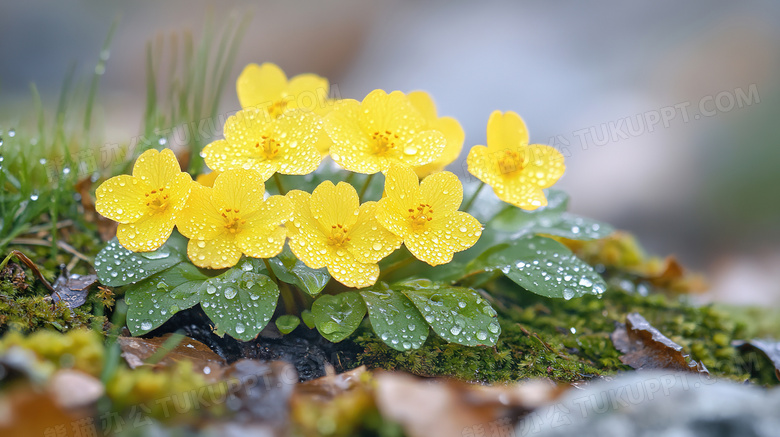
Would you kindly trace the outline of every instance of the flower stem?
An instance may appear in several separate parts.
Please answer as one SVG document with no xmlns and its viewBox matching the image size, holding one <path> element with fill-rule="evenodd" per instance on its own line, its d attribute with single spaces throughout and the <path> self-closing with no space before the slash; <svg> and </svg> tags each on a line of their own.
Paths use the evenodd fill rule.
<svg viewBox="0 0 780 437">
<path fill-rule="evenodd" d="M 344 182 L 351 184 L 352 179 L 354 178 L 355 174 L 354 172 L 349 172 L 349 173 L 345 179 Z"/>
<path fill-rule="evenodd" d="M 298 309 L 293 295 L 287 284 L 277 278 L 272 269 L 268 260 L 263 257 L 263 261 L 266 267 L 269 277 L 275 282 L 276 282 L 280 290 L 280 294 L 282 298 L 285 308 L 286 314 L 297 315 L 298 313 Z"/>
<path fill-rule="evenodd" d="M 362 200 L 371 182 L 375 175 L 376 174 L 370 174 L 365 181 L 363 186 L 359 194 L 359 198 Z"/>
<path fill-rule="evenodd" d="M 383 278 L 397 270 L 402 268 L 410 264 L 415 260 L 415 256 L 410 256 L 406 258 L 391 265 L 380 273 L 380 279 Z"/>
<path fill-rule="evenodd" d="M 485 184 L 484 182 L 480 182 L 480 184 L 462 209 L 463 212 L 468 212 L 471 207 L 475 201 L 482 189 L 484 188 Z"/>
<path fill-rule="evenodd" d="M 286 194 L 286 190 L 284 188 L 282 183 L 281 178 L 278 173 L 274 173 L 274 180 L 280 195 L 284 195 Z"/>
</svg>

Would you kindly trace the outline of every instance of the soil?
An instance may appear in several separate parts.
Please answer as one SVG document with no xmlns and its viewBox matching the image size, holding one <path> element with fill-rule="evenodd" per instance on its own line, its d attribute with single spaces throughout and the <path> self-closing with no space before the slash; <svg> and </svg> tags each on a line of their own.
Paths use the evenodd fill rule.
<svg viewBox="0 0 780 437">
<path fill-rule="evenodd" d="M 296 367 L 300 381 L 307 381 L 324 376 L 329 367 L 339 373 L 356 367 L 357 355 L 364 350 L 348 339 L 338 343 L 332 343 L 324 339 L 317 331 L 302 325 L 290 334 L 281 335 L 272 322 L 253 340 L 245 343 L 228 336 L 220 337 L 211 330 L 211 322 L 198 304 L 195 307 L 181 311 L 161 326 L 143 337 L 155 337 L 178 331 L 205 344 L 229 363 L 244 359 L 257 359 L 267 361 L 279 360 L 291 363 Z"/>
</svg>

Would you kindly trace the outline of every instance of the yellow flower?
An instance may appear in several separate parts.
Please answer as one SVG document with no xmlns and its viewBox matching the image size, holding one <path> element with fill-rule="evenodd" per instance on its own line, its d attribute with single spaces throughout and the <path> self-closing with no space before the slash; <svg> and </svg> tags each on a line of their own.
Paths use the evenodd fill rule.
<svg viewBox="0 0 780 437">
<path fill-rule="evenodd" d="M 215 181 L 217 176 L 221 173 L 217 171 L 213 171 L 205 174 L 201 174 L 196 177 L 196 182 L 204 186 L 209 187 L 213 187 Z"/>
<path fill-rule="evenodd" d="M 428 164 L 416 167 L 414 169 L 418 176 L 422 178 L 432 173 L 442 170 L 457 159 L 462 149 L 465 137 L 464 132 L 459 122 L 455 119 L 451 117 L 438 117 L 436 106 L 429 94 L 423 91 L 415 91 L 408 94 L 408 97 L 413 106 L 421 113 L 428 123 L 428 127 L 441 132 L 444 136 L 446 143 L 444 150 L 439 158 Z"/>
<path fill-rule="evenodd" d="M 483 182 L 491 186 L 498 197 L 504 201 L 523 209 L 532 210 L 548 204 L 542 189 L 552 186 L 563 174 L 565 169 L 563 155 L 551 146 L 536 144 L 529 145 L 529 136 L 524 122 L 516 113 L 509 111 L 504 114 L 495 110 L 490 117 L 487 128 L 487 147 L 479 145 L 472 148 L 467 159 L 468 171 Z"/>
<path fill-rule="evenodd" d="M 405 245 L 416 258 L 433 266 L 450 262 L 455 252 L 464 250 L 474 245 L 481 235 L 482 226 L 474 217 L 465 212 L 457 211 L 463 199 L 463 190 L 459 179 L 451 172 L 438 172 L 431 175 L 418 184 L 418 179 L 414 171 L 406 166 L 396 164 L 391 167 L 386 176 L 385 195 L 378 203 L 377 216 L 379 223 L 394 234 L 402 238 Z"/>
<path fill-rule="evenodd" d="M 291 239 L 290 247 L 295 255 L 310 268 L 319 268 L 326 267 L 331 276 L 346 286 L 360 288 L 374 285 L 379 274 L 378 262 L 398 248 L 401 243 L 397 237 L 380 226 L 375 217 L 376 202 L 367 202 L 361 205 L 356 191 L 351 185 L 341 182 L 336 185 L 329 181 L 324 181 L 311 194 L 295 189 L 287 194 L 294 206 L 294 219 L 286 225 Z"/>
<path fill-rule="evenodd" d="M 257 258 L 269 258 L 278 254 L 283 248 L 287 233 L 286 229 L 282 225 L 292 217 L 292 204 L 283 196 L 271 196 L 264 201 L 264 183 L 259 173 L 252 170 L 237 169 L 224 172 L 217 177 L 212 188 L 193 183 L 192 192 L 177 224 L 180 232 L 190 240 L 188 244 L 188 257 L 198 267 L 219 269 L 231 267 L 237 263 L 243 254 Z"/>
<path fill-rule="evenodd" d="M 421 166 L 432 162 L 440 157 L 445 147 L 445 139 L 442 133 L 428 128 L 426 119 L 414 107 L 407 96 L 399 91 L 394 91 L 389 94 L 382 90 L 374 90 L 366 96 L 362 102 L 349 99 L 342 100 L 336 103 L 333 110 L 325 117 L 325 127 L 333 143 L 330 151 L 332 159 L 349 171 L 367 174 L 387 171 L 392 163 L 402 163 L 412 166 Z"/>
<path fill-rule="evenodd" d="M 291 175 L 304 175 L 316 170 L 323 157 L 313 145 L 322 129 L 322 122 L 316 115 L 299 111 L 290 111 L 274 119 L 268 119 L 261 109 L 247 108 L 228 118 L 224 128 L 225 139 L 213 142 L 205 147 L 202 154 L 207 165 L 213 170 L 221 172 L 232 169 L 251 169 L 259 172 L 263 180 L 267 180 L 276 172 Z"/>
<path fill-rule="evenodd" d="M 284 72 L 276 65 L 272 63 L 265 63 L 261 65 L 250 64 L 245 67 L 237 81 L 237 92 L 242 108 L 256 108 L 261 110 L 271 118 L 276 118 L 291 110 L 297 109 L 306 112 L 312 112 L 323 117 L 332 107 L 332 101 L 328 99 L 329 89 L 329 83 L 327 79 L 314 74 L 300 74 L 288 80 Z M 331 142 L 326 132 L 322 131 L 316 139 L 315 147 L 323 154 L 327 154 Z"/>
<path fill-rule="evenodd" d="M 176 220 L 187 200 L 192 182 L 189 174 L 182 172 L 174 154 L 169 148 L 160 152 L 151 149 L 141 154 L 134 165 L 132 175 L 119 175 L 104 182 L 96 190 L 96 210 L 105 217 L 118 222 L 117 236 L 119 243 L 131 251 L 144 252 L 156 250 L 163 245 L 172 232 Z"/>
</svg>

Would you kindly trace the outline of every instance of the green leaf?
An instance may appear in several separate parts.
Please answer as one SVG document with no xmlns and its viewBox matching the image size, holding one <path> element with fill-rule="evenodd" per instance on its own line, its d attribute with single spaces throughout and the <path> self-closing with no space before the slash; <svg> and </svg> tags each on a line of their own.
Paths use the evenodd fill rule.
<svg viewBox="0 0 780 437">
<path fill-rule="evenodd" d="M 372 290 L 363 290 L 359 292 L 363 298 L 373 330 L 382 341 L 392 348 L 401 351 L 421 348 L 428 336 L 428 326 L 420 313 L 406 296 L 399 292 L 389 289 L 385 286 L 378 285 Z"/>
<path fill-rule="evenodd" d="M 567 247 L 554 240 L 538 236 L 524 238 L 512 243 L 499 246 L 474 260 L 470 267 L 472 271 L 476 268 L 488 271 L 499 270 L 507 277 L 527 290 L 546 297 L 570 299 L 588 294 L 600 295 L 607 289 L 606 284 L 598 273 L 589 265 L 575 256 Z"/>
<path fill-rule="evenodd" d="M 291 252 L 287 246 L 277 257 L 269 259 L 270 266 L 277 278 L 282 281 L 296 286 L 312 296 L 315 296 L 321 292 L 327 284 L 330 278 L 326 268 L 318 269 L 312 269 L 308 267 Z"/>
<path fill-rule="evenodd" d="M 205 312 L 215 324 L 219 332 L 224 332 L 237 339 L 244 341 L 252 340 L 267 324 L 270 320 L 276 307 L 279 295 L 279 290 L 277 286 L 268 276 L 244 270 L 243 266 L 235 267 L 218 276 L 206 280 L 200 287 L 201 306 Z"/>
<path fill-rule="evenodd" d="M 400 291 L 414 304 L 437 335 L 449 342 L 468 346 L 495 345 L 501 331 L 496 312 L 487 301 L 480 296 L 476 291 L 468 288 L 439 285 L 426 280 L 417 280 L 393 285 L 392 288 Z"/>
<path fill-rule="evenodd" d="M 313 329 L 316 327 L 316 323 L 314 319 L 314 317 L 311 311 L 307 309 L 306 309 L 301 312 L 301 318 L 303 322 L 309 329 Z"/>
<path fill-rule="evenodd" d="M 295 330 L 299 326 L 300 322 L 299 318 L 293 315 L 282 315 L 275 320 L 276 328 L 283 334 L 288 334 Z"/>
<path fill-rule="evenodd" d="M 532 231 L 537 234 L 544 234 L 562 237 L 570 239 L 584 241 L 601 239 L 613 233 L 614 229 L 611 225 L 592 219 L 568 213 L 563 213 L 560 220 L 552 226 L 535 226 Z"/>
<path fill-rule="evenodd" d="M 334 295 L 321 295 L 312 305 L 311 311 L 316 327 L 323 337 L 334 343 L 340 342 L 355 331 L 366 314 L 366 307 L 358 292 L 349 291 Z"/>
<path fill-rule="evenodd" d="M 193 265 L 189 263 L 180 263 L 174 267 L 153 276 L 130 287 L 125 293 L 125 301 L 128 305 L 127 326 L 131 333 L 136 336 L 145 334 L 161 325 L 179 311 L 196 305 L 200 300 L 199 290 L 203 282 L 209 278 L 203 274 Z"/>
<path fill-rule="evenodd" d="M 175 231 L 165 244 L 158 250 L 151 252 L 133 252 L 123 247 L 116 238 L 112 239 L 98 254 L 95 259 L 94 266 L 99 279 L 102 284 L 114 287 L 123 286 L 136 283 L 162 271 L 172 267 L 186 259 L 186 252 L 187 240 Z"/>
<path fill-rule="evenodd" d="M 518 239 L 528 235 L 539 234 L 545 234 L 586 241 L 603 238 L 612 233 L 614 229 L 608 224 L 566 212 L 568 204 L 568 195 L 558 190 L 549 190 L 547 193 L 548 205 L 533 211 L 527 211 L 511 206 L 506 208 L 491 221 L 486 230 L 494 235 L 488 235 L 488 239 L 505 242 Z"/>
</svg>

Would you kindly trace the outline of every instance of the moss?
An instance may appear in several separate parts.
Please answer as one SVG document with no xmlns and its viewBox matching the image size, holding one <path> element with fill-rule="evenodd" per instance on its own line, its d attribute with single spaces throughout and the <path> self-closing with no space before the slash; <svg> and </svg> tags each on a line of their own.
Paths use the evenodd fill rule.
<svg viewBox="0 0 780 437">
<path fill-rule="evenodd" d="M 38 282 L 31 278 L 31 275 L 19 274 L 22 270 L 16 264 L 11 264 L 16 272 L 0 276 L 0 334 L 10 331 L 16 331 L 25 333 L 32 332 L 44 328 L 52 328 L 62 331 L 77 328 L 95 326 L 102 326 L 106 321 L 105 316 L 93 316 L 93 308 L 97 305 L 103 305 L 103 301 L 96 293 L 91 292 L 85 304 L 72 310 L 63 302 L 54 303 L 51 299 L 48 290 Z M 47 277 L 55 277 L 53 273 L 46 270 L 41 271 Z"/>
<path fill-rule="evenodd" d="M 398 352 L 386 346 L 367 327 L 363 327 L 354 341 L 365 350 L 358 358 L 359 363 L 377 368 L 406 371 L 425 376 L 450 376 L 469 381 L 494 382 L 545 377 L 564 383 L 629 370 L 619 359 L 621 353 L 615 349 L 609 337 L 614 330 L 616 322 L 623 322 L 626 314 L 637 311 L 663 333 L 682 346 L 691 357 L 704 363 L 713 375 L 741 381 L 747 380 L 764 385 L 778 384 L 772 373 L 773 366 L 762 356 L 755 354 L 748 357 L 731 346 L 732 340 L 743 339 L 746 332 L 744 323 L 734 321 L 723 312 L 710 306 L 696 307 L 679 298 L 656 294 L 645 296 L 613 287 L 600 299 L 592 296 L 571 300 L 548 299 L 525 291 L 508 281 L 498 280 L 489 290 L 494 297 L 502 327 L 502 334 L 495 348 L 470 348 L 447 344 L 432 335 L 420 351 Z"/>
</svg>

